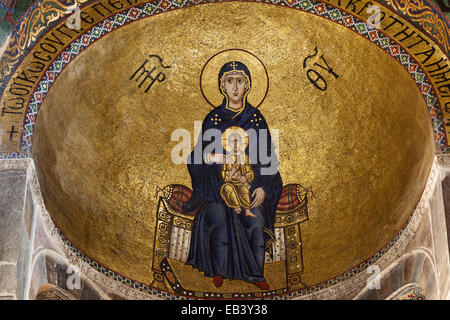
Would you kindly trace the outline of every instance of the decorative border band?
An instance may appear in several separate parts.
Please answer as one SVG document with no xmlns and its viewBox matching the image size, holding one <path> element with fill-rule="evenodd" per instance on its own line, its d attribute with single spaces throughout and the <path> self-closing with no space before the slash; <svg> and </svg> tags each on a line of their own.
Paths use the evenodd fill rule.
<svg viewBox="0 0 450 320">
<path fill-rule="evenodd" d="M 81 35 L 56 57 L 38 83 L 29 103 L 25 116 L 20 152 L 14 153 L 0 153 L 0 158 L 24 158 L 30 156 L 34 126 L 39 108 L 51 86 L 67 64 L 87 47 L 106 34 L 115 30 L 128 23 L 157 14 L 193 5 L 220 2 L 215 0 L 160 0 L 156 2 L 138 5 L 104 20 L 100 22 L 85 33 Z M 431 83 L 423 69 L 417 62 L 405 49 L 379 30 L 372 27 L 363 21 L 350 14 L 344 12 L 323 2 L 311 0 L 256 0 L 252 2 L 281 5 L 317 15 L 342 25 L 366 38 L 382 49 L 400 63 L 411 76 L 416 83 L 427 105 L 432 122 L 435 137 L 436 153 L 450 153 L 450 147 L 448 147 L 445 132 L 445 121 L 439 101 Z"/>
<path fill-rule="evenodd" d="M 164 0 L 154 3 L 147 3 L 133 7 L 104 20 L 79 37 L 60 54 L 52 63 L 45 73 L 44 77 L 39 82 L 29 104 L 25 119 L 25 128 L 20 154 L 7 154 L 7 158 L 16 158 L 25 157 L 31 152 L 33 129 L 39 108 L 50 88 L 64 68 L 69 63 L 83 50 L 106 34 L 128 23 L 159 13 L 164 12 L 185 6 L 203 3 L 212 3 L 217 1 L 199 1 L 175 0 L 169 1 Z M 324 3 L 311 0 L 304 0 L 297 2 L 291 2 L 282 0 L 277 3 L 320 16 L 349 28 L 374 43 L 398 61 L 409 73 L 418 85 L 432 115 L 435 134 L 440 137 L 437 147 L 442 149 L 445 145 L 443 122 L 435 93 L 429 81 L 424 72 L 418 64 L 402 47 L 378 30 L 369 27 L 365 22 Z M 405 225 L 385 247 L 375 255 L 366 261 L 346 272 L 328 281 L 303 290 L 285 295 L 268 295 L 267 298 L 289 298 L 312 293 L 331 286 L 348 279 L 364 270 L 383 256 L 398 240 L 410 222 L 411 216 Z M 149 286 L 120 275 L 112 271 L 86 256 L 72 245 L 58 229 L 59 234 L 67 246 L 91 266 L 105 275 L 139 290 L 155 295 L 163 295 L 167 297 L 175 297 L 159 291 Z"/>
<path fill-rule="evenodd" d="M 450 47 L 450 38 L 449 34 L 450 28 L 450 23 L 446 16 L 429 1 L 392 0 L 380 0 L 380 3 L 386 4 L 390 8 L 409 20 L 419 29 L 420 29 L 431 37 L 448 56 Z"/>
<path fill-rule="evenodd" d="M 0 61 L 0 94 L 2 94 L 9 79 L 15 69 L 42 34 L 44 30 L 68 14 L 67 9 L 75 4 L 79 5 L 92 3 L 100 0 L 36 0 L 31 5 L 17 23 L 4 55 Z M 409 20 L 417 27 L 429 35 L 443 50 L 448 56 L 450 39 L 449 33 L 450 23 L 444 14 L 437 9 L 429 0 L 418 0 L 414 1 L 404 0 L 374 0 L 381 4 L 385 5 L 405 18 Z"/>
<path fill-rule="evenodd" d="M 273 292 L 258 294 L 252 293 L 244 294 L 244 297 L 237 293 L 226 297 L 221 294 L 215 294 L 213 299 L 218 299 L 223 298 L 230 299 L 287 299 L 311 297 L 325 289 L 341 286 L 345 289 L 345 283 L 351 279 L 357 277 L 357 283 L 363 287 L 370 275 L 362 272 L 375 263 L 379 265 L 381 269 L 387 268 L 390 263 L 399 255 L 403 254 L 402 249 L 408 245 L 408 239 L 413 236 L 422 218 L 427 202 L 433 194 L 439 172 L 439 167 L 437 157 L 433 164 L 423 195 L 405 224 L 392 240 L 391 240 L 374 256 L 345 272 L 329 280 L 295 292 L 274 294 Z M 199 299 L 199 297 L 187 296 L 171 293 L 153 288 L 149 285 L 131 279 L 111 270 L 85 255 L 72 244 L 52 221 L 52 228 L 71 253 L 78 257 L 86 264 L 104 276 L 110 279 L 118 282 L 128 287 L 159 298 L 176 300 Z M 48 219 L 52 220 L 50 216 L 45 210 Z"/>
</svg>

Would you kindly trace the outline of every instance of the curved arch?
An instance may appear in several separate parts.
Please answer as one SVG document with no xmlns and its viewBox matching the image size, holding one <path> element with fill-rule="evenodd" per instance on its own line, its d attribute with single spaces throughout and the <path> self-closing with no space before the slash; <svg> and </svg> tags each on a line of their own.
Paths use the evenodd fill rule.
<svg viewBox="0 0 450 320">
<path fill-rule="evenodd" d="M 41 255 L 40 251 L 37 256 L 35 258 L 36 260 L 33 259 L 32 266 L 32 271 L 35 267 L 35 264 L 38 258 L 39 259 Z M 393 265 L 391 269 L 391 266 L 389 269 L 390 271 L 394 270 L 397 265 Z M 430 260 L 433 270 L 434 270 L 435 266 L 434 267 L 433 259 Z M 422 252 L 422 253 L 424 256 L 425 257 L 427 257 L 427 252 Z M 383 273 L 387 276 L 388 274 L 387 272 Z M 68 260 L 63 258 L 62 260 L 64 261 Z M 52 254 L 56 252 L 54 252 L 50 250 L 52 253 Z M 435 277 L 436 279 L 436 273 L 434 273 Z M 410 260 L 406 260 L 404 262 L 408 261 Z M 421 254 L 420 256 L 422 256 Z M 425 262 L 425 258 L 424 259 Z M 430 276 L 431 278 L 431 275 Z"/>
<path fill-rule="evenodd" d="M 435 263 L 428 249 L 422 248 L 417 248 L 403 255 L 393 263 L 380 273 L 379 277 L 374 277 L 354 299 L 357 300 L 382 300 L 392 298 L 403 289 L 412 284 L 416 284 L 416 287 L 422 289 L 427 299 L 437 299 L 440 295 L 436 271 L 435 267 Z"/>
<path fill-rule="evenodd" d="M 90 279 L 83 275 L 79 270 L 78 266 L 73 265 L 68 259 L 59 253 L 47 248 L 39 248 L 33 258 L 31 268 L 32 276 L 30 280 L 29 290 L 26 294 L 27 298 L 35 295 L 31 293 L 33 281 L 39 281 L 38 285 L 35 285 L 34 288 L 38 287 L 37 294 L 41 288 L 45 283 L 53 285 L 74 297 L 75 300 L 89 298 L 104 299 L 110 299 L 109 296 Z M 41 279 L 41 275 L 37 265 L 38 261 L 43 257 L 46 264 L 50 261 L 56 262 L 56 265 L 54 269 L 49 268 L 53 273 L 53 279 L 48 274 L 49 266 L 46 266 L 45 277 Z M 73 278 L 74 275 L 79 272 L 79 278 Z M 57 268 L 58 264 L 62 267 Z M 76 286 L 71 288 L 71 285 L 75 285 Z"/>
</svg>

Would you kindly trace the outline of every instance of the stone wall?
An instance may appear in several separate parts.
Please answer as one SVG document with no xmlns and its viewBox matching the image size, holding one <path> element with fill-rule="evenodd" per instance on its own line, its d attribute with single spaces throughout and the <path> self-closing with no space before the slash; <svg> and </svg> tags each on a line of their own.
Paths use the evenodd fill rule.
<svg viewBox="0 0 450 320">
<path fill-rule="evenodd" d="M 447 234 L 450 235 L 450 168 L 443 168 L 443 170 L 442 177 L 443 175 L 442 184 L 442 189 L 444 204 L 445 212 L 446 226 Z M 448 245 L 450 248 L 450 237 L 448 237 Z"/>
<path fill-rule="evenodd" d="M 388 267 L 381 270 L 380 279 L 380 287 L 372 289 L 365 287 L 356 295 L 355 299 L 386 299 L 392 293 L 410 283 L 416 283 L 422 288 L 427 299 L 450 299 L 450 260 L 449 256 L 450 232 L 450 169 L 449 156 L 443 156 L 439 161 L 437 180 L 432 184 L 431 196 L 427 199 L 422 218 L 401 257 L 394 260 Z"/>
<path fill-rule="evenodd" d="M 141 292 L 106 276 L 93 268 L 62 241 L 60 236 L 45 208 L 31 159 L 21 160 L 0 160 L 0 299 L 35 299 L 36 295 L 46 286 L 51 285 L 66 292 L 75 299 L 155 299 L 159 297 Z M 407 227 L 395 245 L 380 257 L 374 264 L 379 270 L 379 286 L 372 289 L 367 284 L 373 282 L 372 274 L 366 270 L 339 284 L 307 295 L 296 297 L 300 299 L 387 299 L 395 292 L 410 284 L 419 286 L 427 299 L 450 299 L 450 289 L 449 237 L 450 231 L 450 158 L 446 156 L 435 161 L 426 189 Z"/>
<path fill-rule="evenodd" d="M 51 284 L 57 288 L 64 290 L 77 299 L 110 299 L 95 284 L 80 273 L 78 268 L 69 262 L 58 243 L 58 235 L 53 232 L 51 219 L 47 216 L 36 178 L 32 160 L 26 159 L 19 160 L 0 160 L 0 299 L 34 299 L 39 291 L 43 286 Z"/>
<path fill-rule="evenodd" d="M 30 205 L 31 201 L 27 186 L 27 174 L 26 170 L 5 170 L 0 172 L 0 280 L 0 297 L 3 299 L 23 299 L 25 296 L 26 285 L 29 280 L 28 274 L 30 264 L 31 246 L 31 232 L 33 221 L 33 211 Z"/>
</svg>

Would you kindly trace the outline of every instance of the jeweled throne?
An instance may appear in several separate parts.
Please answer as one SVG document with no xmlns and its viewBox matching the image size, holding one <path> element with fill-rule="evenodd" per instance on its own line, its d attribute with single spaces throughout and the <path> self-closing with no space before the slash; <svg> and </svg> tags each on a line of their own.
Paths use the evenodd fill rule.
<svg viewBox="0 0 450 320">
<path fill-rule="evenodd" d="M 256 292 L 249 292 L 245 294 L 241 292 L 229 293 L 206 292 L 202 289 L 196 288 L 195 283 L 191 285 L 188 280 L 182 282 L 185 277 L 191 278 L 192 271 L 188 274 L 180 269 L 184 267 L 188 257 L 193 221 L 198 210 L 190 212 L 183 212 L 182 205 L 192 197 L 192 192 L 188 187 L 178 184 L 173 184 L 157 190 L 158 201 L 152 267 L 154 274 L 153 287 L 168 291 L 165 279 L 174 293 L 187 296 L 219 298 L 246 297 L 276 294 L 280 294 L 298 290 L 307 286 L 301 281 L 301 276 L 304 270 L 302 242 L 300 224 L 308 220 L 308 193 L 312 192 L 311 188 L 307 189 L 299 184 L 289 184 L 284 186 L 277 206 L 274 226 L 275 240 L 272 245 L 272 255 L 266 254 L 265 263 L 265 270 L 276 267 L 277 270 L 284 269 L 282 276 L 282 282 L 271 292 L 260 293 Z"/>
</svg>

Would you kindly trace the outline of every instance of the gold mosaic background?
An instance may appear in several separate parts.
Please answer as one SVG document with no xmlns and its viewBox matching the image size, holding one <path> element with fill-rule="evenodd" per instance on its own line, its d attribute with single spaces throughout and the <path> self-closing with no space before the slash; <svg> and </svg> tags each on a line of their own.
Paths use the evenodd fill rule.
<svg viewBox="0 0 450 320">
<path fill-rule="evenodd" d="M 280 129 L 280 170 L 284 184 L 295 182 L 312 187 L 317 198 L 310 203 L 310 221 L 302 224 L 303 247 L 305 270 L 302 281 L 310 286 L 334 277 L 372 256 L 391 240 L 404 224 L 420 197 L 433 161 L 434 147 L 432 127 L 425 103 L 412 78 L 396 61 L 373 44 L 349 30 L 319 17 L 285 8 L 253 3 L 221 3 L 188 8 L 158 15 L 128 25 L 104 37 L 84 51 L 67 66 L 53 86 L 41 107 L 36 126 L 33 150 L 45 203 L 55 222 L 69 240 L 85 254 L 118 273 L 145 283 L 153 281 L 151 267 L 156 206 L 155 192 L 157 187 L 173 183 L 191 185 L 186 165 L 174 165 L 171 160 L 171 149 L 177 142 L 171 142 L 171 133 L 179 127 L 193 132 L 193 121 L 202 121 L 210 108 L 200 93 L 199 76 L 204 63 L 217 52 L 231 48 L 246 49 L 258 56 L 266 65 L 271 80 L 268 96 L 260 108 L 271 129 Z M 172 68 L 165 70 L 166 80 L 153 86 L 147 94 L 129 78 L 149 54 L 158 54 Z M 323 71 L 329 85 L 327 91 L 319 91 L 309 82 L 302 67 L 303 60 L 316 47 L 340 78 L 336 79 Z"/>
</svg>

